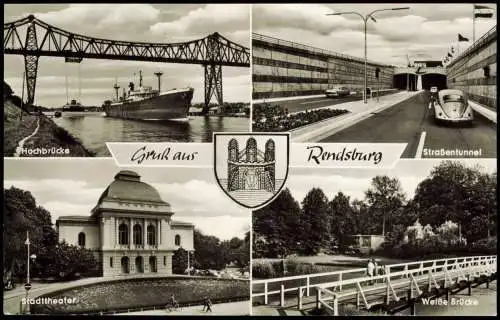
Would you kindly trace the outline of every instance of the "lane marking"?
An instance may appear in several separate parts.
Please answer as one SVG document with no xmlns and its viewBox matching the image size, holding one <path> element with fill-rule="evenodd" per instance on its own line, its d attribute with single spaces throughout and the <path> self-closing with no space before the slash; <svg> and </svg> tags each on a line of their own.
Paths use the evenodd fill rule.
<svg viewBox="0 0 500 320">
<path fill-rule="evenodd" d="M 308 101 L 300 103 L 300 105 L 307 104 L 312 104 L 319 103 L 327 101 L 332 101 L 332 99 L 325 99 L 316 101 L 306 102 Z"/>
<path fill-rule="evenodd" d="M 421 134 L 419 142 L 416 153 L 415 158 L 421 158 L 422 156 L 424 145 L 425 143 L 426 133 L 424 130 Z"/>
</svg>

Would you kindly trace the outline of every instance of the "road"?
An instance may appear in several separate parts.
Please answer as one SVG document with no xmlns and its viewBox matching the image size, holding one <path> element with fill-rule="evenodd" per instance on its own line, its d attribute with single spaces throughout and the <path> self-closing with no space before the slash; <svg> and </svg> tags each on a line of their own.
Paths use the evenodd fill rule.
<svg viewBox="0 0 500 320">
<path fill-rule="evenodd" d="M 372 115 L 368 118 L 356 124 L 322 140 L 321 142 L 337 142 L 348 143 L 375 142 L 398 143 L 408 143 L 407 147 L 403 153 L 402 158 L 428 157 L 441 158 L 440 156 L 425 154 L 429 149 L 436 150 L 443 148 L 447 150 L 474 150 L 480 153 L 478 158 L 496 158 L 496 124 L 476 114 L 475 122 L 472 127 L 441 125 L 434 124 L 432 111 L 429 107 L 430 96 L 428 92 L 424 92 L 416 96 L 383 111 Z M 450 158 L 474 157 L 470 156 L 456 156 Z"/>
</svg>

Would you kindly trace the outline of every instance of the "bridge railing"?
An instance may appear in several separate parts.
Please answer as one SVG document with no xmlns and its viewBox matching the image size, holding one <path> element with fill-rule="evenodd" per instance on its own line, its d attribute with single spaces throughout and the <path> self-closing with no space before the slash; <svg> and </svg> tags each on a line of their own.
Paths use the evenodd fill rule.
<svg viewBox="0 0 500 320">
<path fill-rule="evenodd" d="M 297 291 L 299 295 L 304 294 L 310 297 L 311 289 L 319 287 L 324 288 L 333 288 L 340 291 L 349 287 L 365 281 L 386 281 L 397 278 L 409 278 L 416 274 L 423 274 L 431 269 L 435 272 L 467 267 L 482 266 L 486 266 L 490 269 L 494 267 L 496 271 L 496 256 L 474 256 L 446 259 L 439 259 L 387 265 L 383 268 L 383 274 L 373 277 L 367 277 L 366 272 L 367 268 L 359 268 L 347 270 L 327 272 L 270 279 L 256 280 L 252 281 L 252 298 L 258 298 L 263 297 L 264 304 L 268 304 L 270 296 L 280 295 L 280 299 L 281 305 L 284 305 L 285 294 Z"/>
<path fill-rule="evenodd" d="M 368 310 L 376 301 L 381 299 L 380 291 L 386 290 L 382 296 L 387 305 L 391 299 L 397 301 L 401 300 L 401 294 L 406 295 L 409 302 L 412 298 L 415 290 L 418 297 L 422 294 L 424 289 L 430 292 L 435 288 L 439 289 L 442 285 L 445 289 L 461 280 L 466 280 L 469 286 L 474 278 L 483 275 L 489 275 L 496 273 L 497 265 L 497 260 L 496 256 L 491 256 L 487 257 L 478 257 L 478 259 L 456 259 L 453 263 L 448 264 L 445 258 L 445 263 L 437 266 L 433 264 L 429 266 L 422 268 L 405 269 L 394 273 L 372 277 L 365 276 L 365 277 L 346 280 L 342 282 L 343 287 L 349 289 L 342 291 L 336 291 L 340 284 L 339 282 L 327 283 L 322 284 L 316 287 L 316 304 L 317 308 L 322 307 L 334 315 L 338 315 L 338 306 L 339 300 L 347 300 L 356 299 L 356 304 L 358 308 L 362 303 Z M 299 309 L 302 309 L 302 298 L 299 294 Z M 325 296 L 325 292 L 331 294 Z M 380 284 L 375 286 L 371 284 Z"/>
</svg>

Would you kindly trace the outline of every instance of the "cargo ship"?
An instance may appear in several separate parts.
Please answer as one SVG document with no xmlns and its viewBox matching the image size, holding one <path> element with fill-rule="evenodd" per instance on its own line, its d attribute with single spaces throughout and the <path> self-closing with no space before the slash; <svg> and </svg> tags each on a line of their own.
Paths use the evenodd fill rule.
<svg viewBox="0 0 500 320">
<path fill-rule="evenodd" d="M 85 110 L 84 106 L 80 105 L 82 104 L 78 102 L 74 99 L 69 103 L 67 103 L 62 107 L 62 111 L 80 112 L 84 112 Z"/>
<path fill-rule="evenodd" d="M 108 100 L 104 102 L 103 107 L 105 115 L 109 117 L 137 120 L 184 120 L 188 118 L 188 112 L 191 105 L 191 101 L 193 97 L 194 89 L 192 88 L 172 89 L 161 93 L 160 82 L 161 73 L 155 73 L 158 77 L 158 91 L 142 85 L 142 72 L 140 72 L 139 88 L 135 91 L 135 86 L 133 82 L 129 82 L 129 89 L 127 94 L 124 89 L 123 95 L 119 97 L 118 92 L 119 86 L 115 83 L 116 98 L 114 101 Z"/>
</svg>

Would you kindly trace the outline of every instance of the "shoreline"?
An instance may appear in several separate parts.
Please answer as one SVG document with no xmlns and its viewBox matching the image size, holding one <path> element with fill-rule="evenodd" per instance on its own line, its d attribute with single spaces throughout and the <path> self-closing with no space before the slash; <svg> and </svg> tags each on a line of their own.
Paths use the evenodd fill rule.
<svg viewBox="0 0 500 320">
<path fill-rule="evenodd" d="M 47 116 L 43 114 L 33 114 L 24 112 L 9 100 L 4 100 L 4 157 L 91 157 L 95 155 L 90 151 L 76 138 L 63 128 L 57 125 Z"/>
</svg>

